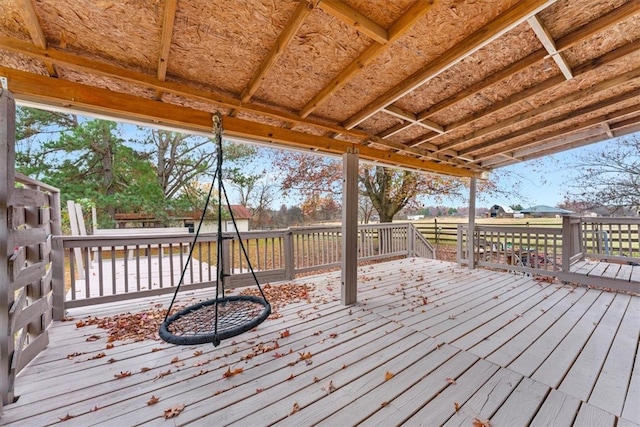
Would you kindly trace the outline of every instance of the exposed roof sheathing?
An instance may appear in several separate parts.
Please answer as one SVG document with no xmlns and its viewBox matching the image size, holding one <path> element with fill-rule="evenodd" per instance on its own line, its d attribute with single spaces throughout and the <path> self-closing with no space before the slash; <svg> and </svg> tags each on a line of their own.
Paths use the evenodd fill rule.
<svg viewBox="0 0 640 427">
<path fill-rule="evenodd" d="M 480 176 L 484 171 L 630 133 L 640 131 L 640 0 L 480 0 L 471 2 L 427 0 L 140 0 L 124 2 L 109 0 L 0 0 L 0 76 L 8 77 L 9 89 L 22 101 L 200 132 L 211 129 L 211 114 L 221 112 L 226 135 L 332 154 L 358 151 L 363 159 L 404 167 L 461 176 Z"/>
</svg>

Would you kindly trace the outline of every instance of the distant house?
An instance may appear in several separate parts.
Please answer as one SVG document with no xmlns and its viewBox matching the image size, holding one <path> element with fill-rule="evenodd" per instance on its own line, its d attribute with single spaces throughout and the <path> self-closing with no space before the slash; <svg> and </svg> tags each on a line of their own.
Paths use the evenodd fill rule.
<svg viewBox="0 0 640 427">
<path fill-rule="evenodd" d="M 543 205 L 537 205 L 520 211 L 523 215 L 530 217 L 559 217 L 571 214 L 575 212 L 560 208 Z"/>
<path fill-rule="evenodd" d="M 237 230 L 241 232 L 249 231 L 250 227 L 251 212 L 245 207 L 241 205 L 229 205 L 237 226 Z M 204 219 L 200 232 L 217 232 L 217 219 L 208 217 Z M 226 208 L 225 209 L 227 215 L 223 214 L 222 229 L 223 232 L 234 232 L 233 222 L 230 217 Z M 184 220 L 184 225 L 192 229 L 196 228 L 200 219 L 201 212 L 193 215 L 193 220 L 191 217 Z"/>
<path fill-rule="evenodd" d="M 501 218 L 506 217 L 512 217 L 514 213 L 513 209 L 512 209 L 508 206 L 495 204 L 489 210 L 489 216 L 492 217 L 497 217 Z"/>
</svg>

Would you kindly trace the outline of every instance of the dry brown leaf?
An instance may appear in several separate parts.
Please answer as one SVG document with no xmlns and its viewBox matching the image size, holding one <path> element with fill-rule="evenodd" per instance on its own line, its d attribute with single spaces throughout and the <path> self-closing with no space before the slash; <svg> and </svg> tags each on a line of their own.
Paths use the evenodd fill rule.
<svg viewBox="0 0 640 427">
<path fill-rule="evenodd" d="M 301 409 L 298 403 L 296 401 L 293 405 L 292 412 L 291 410 L 290 415 L 292 415 L 299 411 Z"/>
<path fill-rule="evenodd" d="M 151 370 L 151 368 L 146 367 L 142 367 L 140 370 L 140 372 L 146 372 Z"/>
<path fill-rule="evenodd" d="M 71 419 L 75 417 L 74 416 L 69 414 L 68 412 L 64 417 L 59 417 L 60 421 L 66 421 Z"/>
<path fill-rule="evenodd" d="M 117 361 L 118 360 L 114 358 L 110 358 L 108 361 L 108 363 L 113 363 Z"/>
<path fill-rule="evenodd" d="M 262 388 L 257 388 L 256 391 L 256 393 L 260 393 L 264 391 L 264 389 Z"/>
<path fill-rule="evenodd" d="M 294 379 L 295 375 L 294 377 L 294 374 L 291 374 L 287 379 L 287 381 L 289 381 L 293 379 Z"/>
<path fill-rule="evenodd" d="M 491 427 L 490 420 L 482 420 L 476 417 L 477 418 L 474 418 L 472 426 L 475 427 Z"/>
<path fill-rule="evenodd" d="M 300 358 L 298 359 L 301 360 L 306 360 L 311 358 L 312 356 L 313 355 L 309 352 L 306 353 L 302 352 L 303 353 L 299 353 Z"/>
<path fill-rule="evenodd" d="M 209 370 L 200 370 L 200 371 L 192 376 L 194 378 L 205 374 L 209 372 Z"/>
<path fill-rule="evenodd" d="M 100 339 L 100 336 L 96 335 L 92 335 L 86 338 L 87 343 L 88 342 L 91 342 L 96 341 Z"/>
<path fill-rule="evenodd" d="M 179 362 L 179 360 L 180 360 L 178 356 L 175 356 L 171 361 L 172 364 Z"/>
<path fill-rule="evenodd" d="M 458 402 L 454 402 L 454 408 L 455 412 L 458 412 L 460 408 L 460 404 Z"/>
<path fill-rule="evenodd" d="M 385 380 L 387 380 L 387 381 L 391 379 L 395 376 L 395 374 L 388 371 L 387 371 L 385 375 Z"/>
<path fill-rule="evenodd" d="M 171 374 L 171 369 L 168 370 L 164 372 L 159 373 L 154 379 L 154 380 L 162 378 L 167 375 Z"/>
<path fill-rule="evenodd" d="M 456 380 L 452 378 L 447 377 L 446 380 L 446 382 L 453 385 L 457 384 Z"/>
<path fill-rule="evenodd" d="M 122 371 L 118 374 L 115 374 L 114 377 L 118 379 L 120 379 L 128 377 L 132 375 L 130 371 Z"/>
<path fill-rule="evenodd" d="M 114 344 L 110 343 L 109 342 L 106 346 L 106 349 L 110 349 L 114 348 Z"/>
<path fill-rule="evenodd" d="M 384 407 L 388 406 L 389 402 L 387 401 L 383 402 L 382 402 L 380 406 L 383 407 Z"/>
<path fill-rule="evenodd" d="M 162 348 L 152 348 L 151 352 L 163 351 L 162 350 L 164 349 Z"/>
<path fill-rule="evenodd" d="M 196 351 L 193 353 L 194 357 L 198 357 L 202 355 L 203 353 L 203 352 L 199 350 L 197 351 Z"/>
<path fill-rule="evenodd" d="M 169 419 L 178 416 L 184 409 L 186 405 L 182 404 L 180 405 L 175 405 L 171 408 L 164 410 L 164 415 L 163 415 L 165 419 Z"/>
<path fill-rule="evenodd" d="M 87 323 L 86 323 L 82 320 L 79 321 L 75 323 L 77 324 L 75 324 L 77 328 L 83 327 L 87 325 Z"/>
<path fill-rule="evenodd" d="M 152 397 L 145 403 L 149 406 L 153 405 L 159 402 L 159 397 L 157 397 L 154 395 L 150 396 Z"/>
<path fill-rule="evenodd" d="M 86 353 L 75 352 L 71 354 L 66 355 L 67 359 L 72 359 L 83 354 L 85 354 Z"/>
<path fill-rule="evenodd" d="M 97 406 L 93 406 L 95 407 L 91 409 L 90 412 L 94 412 L 100 410 L 98 409 L 102 409 L 96 405 Z"/>
<path fill-rule="evenodd" d="M 96 355 L 89 358 L 88 360 L 92 360 L 101 358 L 106 357 L 106 354 L 103 352 L 97 354 Z"/>
<path fill-rule="evenodd" d="M 280 333 L 280 338 L 285 338 L 290 336 L 290 332 L 288 329 Z"/>
<path fill-rule="evenodd" d="M 223 375 L 224 378 L 228 378 L 243 372 L 243 368 L 237 368 L 232 371 L 230 367 L 228 369 Z"/>
</svg>

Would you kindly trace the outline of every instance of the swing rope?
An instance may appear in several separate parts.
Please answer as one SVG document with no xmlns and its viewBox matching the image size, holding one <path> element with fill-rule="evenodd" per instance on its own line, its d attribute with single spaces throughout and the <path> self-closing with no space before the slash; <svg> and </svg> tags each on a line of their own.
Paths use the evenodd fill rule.
<svg viewBox="0 0 640 427">
<path fill-rule="evenodd" d="M 206 199 L 204 208 L 185 264 L 182 270 L 181 276 L 163 322 L 160 326 L 159 335 L 164 341 L 178 345 L 190 345 L 210 343 L 217 347 L 223 339 L 231 338 L 254 328 L 267 319 L 271 312 L 271 307 L 261 286 L 249 259 L 248 253 L 240 235 L 222 178 L 223 153 L 222 148 L 222 119 L 219 112 L 213 115 L 213 133 L 217 148 L 217 165 L 215 174 Z M 216 178 L 218 192 L 217 221 L 216 290 L 214 299 L 204 301 L 188 307 L 170 316 L 170 314 L 186 274 L 187 268 L 191 260 L 212 195 Z M 230 274 L 225 272 L 224 243 L 225 238 L 222 233 L 222 199 L 223 195 L 229 211 L 239 244 L 253 279 L 257 286 L 261 296 L 237 295 L 226 297 L 225 292 L 225 283 Z"/>
</svg>

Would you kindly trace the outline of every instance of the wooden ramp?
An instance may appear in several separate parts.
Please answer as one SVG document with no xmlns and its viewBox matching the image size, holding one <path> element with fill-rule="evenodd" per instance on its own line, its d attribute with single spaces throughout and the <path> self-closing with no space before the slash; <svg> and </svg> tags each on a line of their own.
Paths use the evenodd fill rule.
<svg viewBox="0 0 640 427">
<path fill-rule="evenodd" d="M 18 402 L 6 407 L 0 425 L 47 425 L 60 423 L 65 426 L 114 425 L 316 425 L 339 426 L 344 425 L 471 426 L 475 422 L 490 421 L 490 426 L 640 426 L 640 360 L 637 352 L 640 335 L 640 297 L 536 281 L 529 277 L 484 270 L 464 270 L 450 263 L 420 259 L 408 259 L 359 268 L 359 304 L 346 308 L 339 304 L 340 279 L 337 273 L 297 279 L 316 288 L 308 300 L 278 309 L 279 317 L 267 321 L 258 328 L 216 348 L 210 345 L 179 347 L 152 340 L 108 343 L 105 331 L 94 326 L 76 327 L 74 321 L 56 323 L 51 329 L 51 344 L 17 379 Z M 148 308 L 163 302 L 156 299 L 73 309 L 76 322 L 88 313 L 98 316 Z M 207 297 L 194 293 L 180 297 L 189 301 Z"/>
</svg>

